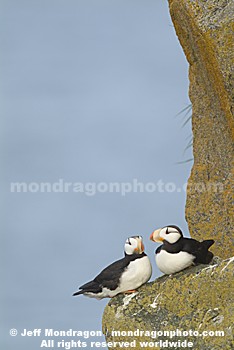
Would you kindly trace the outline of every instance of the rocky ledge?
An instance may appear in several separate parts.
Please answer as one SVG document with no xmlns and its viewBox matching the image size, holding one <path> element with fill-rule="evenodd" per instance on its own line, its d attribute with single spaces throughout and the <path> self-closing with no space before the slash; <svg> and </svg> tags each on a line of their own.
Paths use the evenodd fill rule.
<svg viewBox="0 0 234 350">
<path fill-rule="evenodd" d="M 189 268 L 172 276 L 163 276 L 158 278 L 153 282 L 148 283 L 140 288 L 135 293 L 117 296 L 110 301 L 106 307 L 103 316 L 103 333 L 105 334 L 107 342 L 131 342 L 135 340 L 132 346 L 136 349 L 142 349 L 140 342 L 151 342 L 149 347 L 144 347 L 150 349 L 154 343 L 153 349 L 161 349 L 155 342 L 161 340 L 182 341 L 186 340 L 193 343 L 192 350 L 215 350 L 221 349 L 230 350 L 234 348 L 234 344 L 232 336 L 233 332 L 231 327 L 234 323 L 233 290 L 234 290 L 233 277 L 233 273 L 234 257 L 223 261 L 216 257 L 210 266 L 202 265 Z M 176 336 L 171 338 L 160 336 L 155 338 L 156 332 L 173 331 L 177 330 L 190 332 L 190 335 L 180 337 L 178 331 Z M 135 336 L 131 335 L 127 336 L 127 331 L 135 332 Z M 192 336 L 191 331 L 195 331 L 200 336 Z M 113 336 L 113 331 L 121 332 L 117 336 Z M 211 332 L 210 335 L 200 335 L 204 332 Z M 114 349 L 120 349 L 123 347 L 118 346 Z M 222 333 L 215 335 L 217 331 Z M 141 330 L 143 335 L 139 336 Z"/>
</svg>

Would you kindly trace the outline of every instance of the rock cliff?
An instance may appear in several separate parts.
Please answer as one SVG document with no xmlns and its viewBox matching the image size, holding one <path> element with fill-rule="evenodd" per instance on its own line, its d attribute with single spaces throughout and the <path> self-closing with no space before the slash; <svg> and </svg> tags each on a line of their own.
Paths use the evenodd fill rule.
<svg viewBox="0 0 234 350">
<path fill-rule="evenodd" d="M 179 39 L 189 63 L 189 73 L 190 85 L 189 94 L 193 110 L 192 119 L 194 163 L 188 184 L 186 210 L 186 216 L 191 236 L 196 239 L 213 238 L 216 242 L 212 249 L 215 255 L 226 258 L 234 255 L 234 239 L 233 232 L 234 228 L 233 201 L 233 183 L 234 128 L 233 107 L 234 94 L 233 83 L 233 74 L 234 58 L 233 54 L 234 10 L 234 2 L 230 0 L 169 0 L 170 12 Z"/>
<path fill-rule="evenodd" d="M 213 238 L 216 243 L 211 249 L 219 258 L 213 265 L 192 267 L 171 277 L 163 276 L 143 286 L 135 293 L 128 295 L 120 295 L 112 299 L 106 307 L 103 316 L 103 331 L 107 341 L 133 342 L 131 348 L 142 349 L 140 342 L 149 342 L 145 349 L 159 349 L 164 347 L 157 341 L 191 341 L 193 350 L 216 350 L 221 349 L 230 350 L 234 348 L 231 326 L 234 322 L 233 293 L 234 289 L 233 278 L 234 253 L 233 216 L 233 156 L 234 152 L 233 83 L 232 71 L 234 64 L 233 52 L 234 12 L 234 2 L 230 0 L 169 0 L 170 13 L 179 39 L 189 63 L 190 88 L 189 93 L 193 110 L 192 120 L 194 163 L 188 185 L 187 193 L 186 214 L 191 236 L 196 239 Z M 166 331 L 195 331 L 195 335 L 169 336 L 163 337 L 151 332 Z M 189 349 L 189 343 L 184 347 L 175 345 L 174 349 L 184 348 Z M 224 332 L 224 336 L 215 335 L 215 331 Z M 201 335 L 203 331 L 211 331 L 209 335 Z M 113 336 L 112 331 L 123 332 Z M 137 332 L 131 336 L 127 331 Z M 121 349 L 126 346 L 119 346 L 114 349 Z"/>
</svg>

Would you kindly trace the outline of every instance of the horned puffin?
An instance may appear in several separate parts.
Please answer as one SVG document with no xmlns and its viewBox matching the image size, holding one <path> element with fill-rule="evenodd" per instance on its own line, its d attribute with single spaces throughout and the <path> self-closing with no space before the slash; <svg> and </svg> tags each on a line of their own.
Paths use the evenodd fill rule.
<svg viewBox="0 0 234 350">
<path fill-rule="evenodd" d="M 167 275 L 173 274 L 182 270 L 192 265 L 199 264 L 209 264 L 213 257 L 213 253 L 208 250 L 214 243 L 214 240 L 205 240 L 201 242 L 194 239 L 188 238 L 183 237 L 183 234 L 180 228 L 174 225 L 170 225 L 156 230 L 151 234 L 150 239 L 155 242 L 164 243 L 156 249 L 155 253 L 155 257 L 156 263 L 160 271 Z"/>
<path fill-rule="evenodd" d="M 124 248 L 125 257 L 113 263 L 107 267 L 91 281 L 81 286 L 78 291 L 72 295 L 75 296 L 82 294 L 91 298 L 102 299 L 108 297 L 113 297 L 120 293 L 128 293 L 135 292 L 136 289 L 147 282 L 150 278 L 152 273 L 152 269 L 150 261 L 148 257 L 144 252 L 143 240 L 141 236 L 134 236 L 127 238 Z"/>
</svg>

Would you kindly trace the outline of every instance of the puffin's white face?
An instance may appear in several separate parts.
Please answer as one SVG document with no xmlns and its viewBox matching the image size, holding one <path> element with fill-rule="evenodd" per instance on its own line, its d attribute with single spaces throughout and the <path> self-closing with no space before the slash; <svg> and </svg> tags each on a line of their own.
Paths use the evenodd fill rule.
<svg viewBox="0 0 234 350">
<path fill-rule="evenodd" d="M 126 240 L 124 248 L 126 254 L 129 255 L 136 254 L 140 254 L 144 252 L 143 238 L 140 236 L 132 236 L 134 237 L 130 237 Z"/>
<path fill-rule="evenodd" d="M 150 238 L 152 241 L 160 243 L 164 241 L 164 240 L 172 244 L 176 242 L 182 237 L 183 237 L 182 232 L 179 227 L 172 225 L 171 226 L 167 226 L 163 228 L 158 229 L 154 231 L 153 232 L 150 237 Z"/>
</svg>

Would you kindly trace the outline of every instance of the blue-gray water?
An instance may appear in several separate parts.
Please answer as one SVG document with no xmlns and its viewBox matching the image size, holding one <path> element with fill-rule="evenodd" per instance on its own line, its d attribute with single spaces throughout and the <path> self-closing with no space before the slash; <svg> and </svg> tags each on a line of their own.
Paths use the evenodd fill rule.
<svg viewBox="0 0 234 350">
<path fill-rule="evenodd" d="M 168 224 L 178 224 L 186 233 L 187 227 L 184 217 L 185 191 L 178 191 L 186 181 L 190 173 L 191 163 L 175 164 L 191 157 L 191 148 L 183 155 L 192 127 L 188 124 L 182 129 L 182 116 L 174 117 L 178 112 L 188 105 L 188 66 L 171 22 L 166 1 L 140 0 L 98 0 L 44 0 L 40 1 L 18 0 L 3 0 L 0 5 L 1 51 L 1 182 L 2 193 L 1 214 L 1 237 L 2 323 L 1 349 L 35 350 L 40 348 L 41 337 L 10 337 L 9 330 L 15 327 L 18 331 L 51 328 L 58 330 L 101 330 L 102 312 L 108 300 L 98 301 L 81 296 L 76 298 L 71 296 L 78 286 L 93 278 L 103 268 L 123 255 L 123 244 L 127 237 L 136 234 L 142 235 L 154 269 L 153 278 L 159 275 L 154 260 L 155 245 L 148 238 L 153 229 Z M 152 182 L 174 183 L 177 187 L 174 192 L 164 191 L 128 193 L 124 197 L 119 193 L 98 193 L 94 195 L 74 191 L 45 193 L 34 192 L 10 193 L 11 182 L 39 183 L 44 182 L 56 183 L 60 180 L 67 182 L 96 183 L 127 182 L 132 183 L 134 179 L 145 184 Z"/>
</svg>

